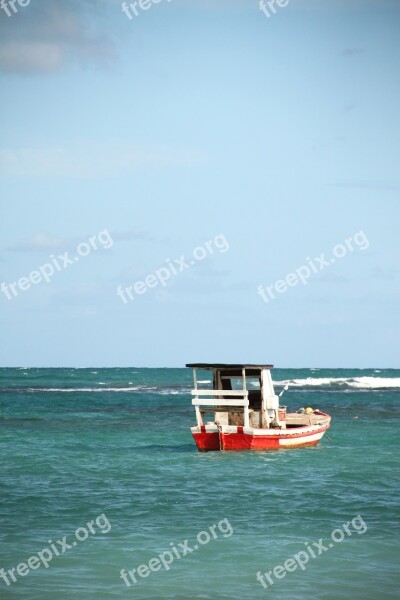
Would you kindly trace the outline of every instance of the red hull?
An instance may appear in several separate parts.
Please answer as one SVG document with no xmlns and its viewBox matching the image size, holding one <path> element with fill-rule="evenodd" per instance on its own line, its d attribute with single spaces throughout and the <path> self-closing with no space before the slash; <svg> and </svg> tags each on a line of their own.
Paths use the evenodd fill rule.
<svg viewBox="0 0 400 600">
<path fill-rule="evenodd" d="M 281 449 L 283 448 L 278 437 L 274 438 L 261 436 L 254 436 L 243 434 L 230 434 L 228 435 L 222 435 L 222 439 L 223 449 L 228 451 L 253 450 L 274 450 Z M 289 448 L 296 448 L 308 446 L 314 446 L 318 444 L 319 440 L 320 439 L 307 442 L 302 441 L 296 444 L 291 444 Z"/>
<path fill-rule="evenodd" d="M 206 426 L 201 426 L 201 431 L 191 431 L 199 451 L 217 451 L 221 450 L 228 451 L 257 450 L 259 451 L 266 450 L 275 450 L 289 448 L 296 448 L 312 446 L 316 446 L 330 425 L 330 417 L 328 422 L 322 426 L 318 427 L 301 427 L 294 429 L 281 430 L 278 432 L 271 432 L 267 434 L 259 433 L 254 433 L 255 430 L 251 430 L 243 431 L 244 428 L 239 426 L 232 431 L 224 431 L 222 427 L 220 431 L 206 431 Z"/>
<path fill-rule="evenodd" d="M 202 452 L 207 451 L 213 451 L 220 450 L 219 432 L 213 433 L 206 433 L 200 432 L 202 433 L 192 433 L 197 446 L 198 450 Z"/>
<path fill-rule="evenodd" d="M 262 436 L 252 436 L 245 434 L 229 434 L 227 435 L 221 434 L 221 448 L 220 445 L 220 437 L 218 433 L 194 433 L 193 437 L 196 443 L 198 450 L 202 452 L 223 450 L 228 451 L 255 450 L 265 450 L 282 449 L 278 439 L 266 438 Z M 289 448 L 295 448 L 311 446 L 316 446 L 320 440 L 314 440 L 312 441 L 302 441 L 297 444 L 291 444 Z"/>
</svg>

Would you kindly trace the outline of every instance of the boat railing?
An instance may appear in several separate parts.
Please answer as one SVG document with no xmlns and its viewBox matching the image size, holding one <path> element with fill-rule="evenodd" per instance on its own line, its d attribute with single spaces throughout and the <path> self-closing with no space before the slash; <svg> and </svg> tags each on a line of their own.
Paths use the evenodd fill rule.
<svg viewBox="0 0 400 600">
<path fill-rule="evenodd" d="M 197 395 L 208 396 L 206 395 L 215 396 L 248 396 L 248 390 L 226 390 L 216 389 L 218 390 L 212 389 L 192 389 L 192 395 L 199 396 Z"/>
<path fill-rule="evenodd" d="M 191 391 L 194 397 L 191 404 L 195 407 L 198 424 L 201 425 L 203 421 L 201 414 L 208 411 L 205 410 L 206 406 L 209 410 L 219 412 L 232 410 L 232 408 L 242 408 L 244 415 L 244 427 L 249 426 L 249 407 L 248 390 L 216 390 L 196 389 Z M 200 398 L 200 396 L 214 396 L 214 398 Z"/>
</svg>

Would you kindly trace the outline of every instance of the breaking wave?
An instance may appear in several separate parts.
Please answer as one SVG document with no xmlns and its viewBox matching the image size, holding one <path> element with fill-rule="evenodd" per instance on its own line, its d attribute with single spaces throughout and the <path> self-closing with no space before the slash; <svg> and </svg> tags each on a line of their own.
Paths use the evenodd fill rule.
<svg viewBox="0 0 400 600">
<path fill-rule="evenodd" d="M 30 392 L 63 392 L 68 393 L 91 392 L 120 392 L 137 391 L 143 389 L 139 387 L 126 387 L 94 388 L 47 388 L 35 387 L 31 387 L 26 390 Z"/>
<path fill-rule="evenodd" d="M 400 378 L 387 378 L 379 377 L 361 376 L 363 377 L 343 378 L 314 378 L 310 377 L 302 379 L 294 379 L 282 381 L 275 381 L 274 384 L 283 386 L 288 384 L 291 387 L 319 387 L 323 386 L 330 387 L 337 387 L 363 389 L 379 389 L 400 388 Z"/>
<path fill-rule="evenodd" d="M 1 389 L 0 391 L 23 391 L 33 393 L 105 393 L 109 392 L 118 393 L 136 392 L 149 393 L 163 395 L 177 395 L 190 394 L 190 388 L 162 387 L 140 386 L 131 386 L 129 387 L 83 387 L 79 388 L 65 387 L 34 387 Z"/>
</svg>

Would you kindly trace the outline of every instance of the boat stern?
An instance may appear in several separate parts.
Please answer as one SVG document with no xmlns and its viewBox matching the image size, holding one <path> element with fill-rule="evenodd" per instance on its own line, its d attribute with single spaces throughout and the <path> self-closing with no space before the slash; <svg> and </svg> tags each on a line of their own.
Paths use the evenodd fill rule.
<svg viewBox="0 0 400 600">
<path fill-rule="evenodd" d="M 191 427 L 191 431 L 197 447 L 200 452 L 215 451 L 221 450 L 220 443 L 220 436 L 218 428 L 216 424 L 210 425 L 203 425 L 199 427 L 197 426 Z"/>
</svg>

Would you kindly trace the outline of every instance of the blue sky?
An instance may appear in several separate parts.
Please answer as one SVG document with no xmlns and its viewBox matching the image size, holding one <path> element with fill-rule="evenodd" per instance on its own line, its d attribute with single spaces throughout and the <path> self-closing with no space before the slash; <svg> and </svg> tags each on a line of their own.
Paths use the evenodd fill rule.
<svg viewBox="0 0 400 600">
<path fill-rule="evenodd" d="M 1 366 L 183 366 L 186 361 L 224 361 L 269 362 L 281 367 L 398 367 L 399 311 L 399 115 L 400 3 L 389 0 L 291 0 L 267 19 L 256 0 L 162 1 L 129 21 L 118 1 L 33 0 L 10 16 L 0 10 L 0 62 L 2 109 L 0 117 L 0 170 L 1 204 L 0 283 L 17 282 L 64 252 L 73 256 L 78 244 L 107 229 L 113 241 L 112 247 L 95 249 L 77 262 L 10 298 L 0 291 Z M 214 251 L 184 270 L 124 303 L 117 293 L 183 256 L 191 260 L 193 250 L 221 234 L 230 248 Z M 323 253 L 331 258 L 334 247 L 362 231 L 369 247 L 353 244 L 353 250 L 308 278 L 264 301 L 257 288 L 272 286 Z"/>
</svg>

